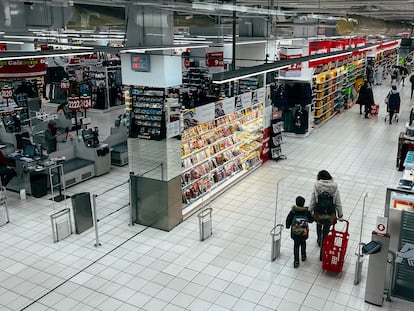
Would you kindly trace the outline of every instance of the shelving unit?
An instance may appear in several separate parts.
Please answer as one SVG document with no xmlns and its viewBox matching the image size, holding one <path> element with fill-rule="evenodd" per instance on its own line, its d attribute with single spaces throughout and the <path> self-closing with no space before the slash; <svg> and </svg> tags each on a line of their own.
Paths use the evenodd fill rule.
<svg viewBox="0 0 414 311">
<path fill-rule="evenodd" d="M 336 68 L 327 72 L 322 73 L 314 77 L 314 80 L 316 87 L 314 90 L 315 98 L 316 98 L 315 105 L 315 109 L 314 124 L 320 124 L 325 122 L 335 115 L 339 109 L 340 100 L 338 99 L 343 98 L 343 89 L 344 83 L 346 76 L 347 71 L 342 67 L 340 68 Z"/>
<path fill-rule="evenodd" d="M 182 134 L 182 167 L 183 171 L 181 176 L 182 190 L 182 200 L 185 207 L 201 198 L 206 194 L 218 190 L 225 184 L 261 165 L 260 150 L 262 146 L 263 128 L 263 102 L 250 107 L 240 110 L 214 120 L 185 130 Z"/>
<path fill-rule="evenodd" d="M 249 77 L 251 78 L 242 79 L 238 81 L 239 87 L 239 94 L 244 93 L 248 91 L 256 90 L 259 86 L 259 84 L 258 77 Z"/>
<path fill-rule="evenodd" d="M 319 125 L 323 124 L 345 108 L 351 108 L 354 103 L 354 99 L 349 97 L 352 93 L 352 88 L 354 87 L 355 79 L 363 74 L 364 66 L 364 60 L 359 60 L 350 64 L 335 68 L 324 72 L 314 76 L 313 81 L 313 90 L 315 99 L 314 104 L 315 115 L 314 116 L 314 124 Z"/>
<path fill-rule="evenodd" d="M 166 98 L 165 100 L 166 116 L 166 120 L 167 122 L 171 122 L 175 121 L 180 120 L 180 112 L 181 106 L 179 103 L 179 99 L 177 98 Z"/>
<path fill-rule="evenodd" d="M 165 138 L 165 111 L 164 106 L 165 90 L 161 88 L 156 88 L 133 86 L 131 89 L 131 100 L 132 104 L 130 107 L 131 111 L 130 114 L 131 119 L 130 126 L 130 136 L 144 139 L 155 140 L 160 140 Z"/>
<path fill-rule="evenodd" d="M 183 83 L 183 87 L 187 88 L 191 91 L 202 89 L 208 85 L 209 77 L 207 68 L 198 67 L 198 68 L 194 67 L 190 67 L 187 71 L 183 72 L 183 77 L 182 79 Z"/>
</svg>

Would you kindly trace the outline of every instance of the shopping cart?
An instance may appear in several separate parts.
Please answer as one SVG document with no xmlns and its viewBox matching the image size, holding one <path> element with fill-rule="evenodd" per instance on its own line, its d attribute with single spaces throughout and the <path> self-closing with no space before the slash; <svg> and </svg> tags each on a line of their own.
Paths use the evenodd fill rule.
<svg viewBox="0 0 414 311">
<path fill-rule="evenodd" d="M 339 231 L 335 228 L 339 223 L 334 224 L 326 237 L 324 238 L 323 243 L 322 268 L 324 270 L 337 273 L 341 272 L 343 267 L 345 256 L 349 238 L 349 223 L 347 220 L 340 221 L 345 223 L 345 231 Z"/>
</svg>

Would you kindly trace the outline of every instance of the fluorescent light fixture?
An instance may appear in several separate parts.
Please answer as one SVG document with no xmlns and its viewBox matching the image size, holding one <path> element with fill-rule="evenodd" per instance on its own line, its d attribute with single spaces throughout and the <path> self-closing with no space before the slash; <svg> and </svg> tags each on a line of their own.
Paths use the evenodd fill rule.
<svg viewBox="0 0 414 311">
<path fill-rule="evenodd" d="M 227 79 L 225 80 L 213 80 L 212 82 L 216 84 L 222 84 L 238 80 L 247 78 L 261 74 L 262 74 L 278 70 L 283 69 L 290 67 L 290 65 L 285 65 L 283 66 L 275 67 L 270 69 L 264 70 L 257 72 L 252 73 L 236 77 Z"/>
<path fill-rule="evenodd" d="M 4 56 L 4 57 L 0 55 L 0 60 L 10 60 L 23 59 L 42 58 L 56 57 L 67 56 L 77 56 L 93 54 L 94 52 L 90 51 L 92 52 L 74 52 L 68 53 L 48 54 L 32 55 L 12 56 Z"/>
<path fill-rule="evenodd" d="M 242 41 L 236 42 L 236 45 L 248 45 L 252 44 L 267 43 L 267 41 L 265 40 L 258 40 L 256 41 Z"/>
<path fill-rule="evenodd" d="M 205 41 L 189 40 L 184 39 L 178 40 L 177 39 L 175 40 L 174 41 L 175 44 L 179 44 L 184 45 L 182 44 L 198 43 L 202 42 L 205 43 L 211 44 L 214 42 L 210 41 Z"/>
<path fill-rule="evenodd" d="M 195 10 L 219 11 L 229 11 L 233 12 L 234 11 L 243 13 L 256 14 L 268 15 L 283 16 L 296 16 L 296 13 L 290 12 L 284 12 L 279 10 L 260 8 L 250 6 L 246 6 L 226 4 L 205 3 L 203 2 L 192 2 L 192 9 Z"/>
<path fill-rule="evenodd" d="M 178 46 L 160 47 L 146 48 L 132 49 L 128 49 L 120 50 L 121 53 L 144 53 L 147 51 L 154 51 L 171 50 L 179 48 L 189 48 L 193 49 L 198 48 L 206 48 L 210 46 L 208 45 L 193 45 L 195 46 L 187 45 L 183 46 L 177 45 Z"/>
<path fill-rule="evenodd" d="M 13 44 L 22 45 L 26 43 L 19 41 L 6 41 L 0 40 L 0 43 L 5 44 Z"/>
<path fill-rule="evenodd" d="M 50 46 L 57 47 L 62 47 L 69 50 L 75 49 L 73 50 L 80 49 L 85 49 L 89 50 L 94 48 L 93 47 L 85 46 L 74 45 L 64 44 L 52 43 L 47 44 Z"/>
</svg>

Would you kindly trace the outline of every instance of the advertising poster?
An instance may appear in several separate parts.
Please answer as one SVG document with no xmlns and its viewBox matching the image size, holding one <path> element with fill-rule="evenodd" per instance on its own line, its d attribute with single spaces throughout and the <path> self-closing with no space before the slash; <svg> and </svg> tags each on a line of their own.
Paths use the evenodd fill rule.
<svg viewBox="0 0 414 311">
<path fill-rule="evenodd" d="M 195 114 L 194 118 L 200 123 L 204 123 L 215 119 L 215 102 L 211 103 L 198 107 L 195 108 Z"/>
<path fill-rule="evenodd" d="M 251 107 L 252 103 L 252 96 L 251 92 L 247 92 L 240 95 L 241 99 L 242 108 L 247 108 Z"/>
<path fill-rule="evenodd" d="M 221 101 L 223 110 L 226 115 L 234 112 L 235 110 L 235 97 L 230 97 L 232 98 L 227 98 Z"/>
<path fill-rule="evenodd" d="M 170 122 L 166 124 L 166 128 L 167 132 L 166 137 L 169 138 L 174 137 L 180 135 L 180 122 L 179 120 L 175 120 L 177 121 Z"/>
<path fill-rule="evenodd" d="M 265 103 L 266 97 L 266 88 L 264 87 L 257 89 L 257 101 L 260 103 Z M 270 88 L 269 89 L 270 91 Z"/>
</svg>

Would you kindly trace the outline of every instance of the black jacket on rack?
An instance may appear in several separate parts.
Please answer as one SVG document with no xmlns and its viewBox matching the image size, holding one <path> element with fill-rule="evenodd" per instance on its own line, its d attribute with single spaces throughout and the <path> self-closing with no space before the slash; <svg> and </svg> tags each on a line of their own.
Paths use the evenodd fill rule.
<svg viewBox="0 0 414 311">
<path fill-rule="evenodd" d="M 305 134 L 308 129 L 308 113 L 307 108 L 301 107 L 303 106 L 298 105 L 294 116 L 294 123 L 293 125 L 294 133 L 299 134 Z"/>
<path fill-rule="evenodd" d="M 276 87 L 272 88 L 271 93 L 272 104 L 276 107 L 281 110 L 285 110 L 288 106 L 288 101 L 289 103 L 288 96 L 288 91 L 285 85 L 283 84 L 278 85 L 280 86 L 274 86 Z"/>
</svg>

